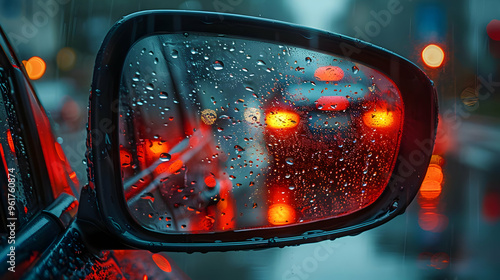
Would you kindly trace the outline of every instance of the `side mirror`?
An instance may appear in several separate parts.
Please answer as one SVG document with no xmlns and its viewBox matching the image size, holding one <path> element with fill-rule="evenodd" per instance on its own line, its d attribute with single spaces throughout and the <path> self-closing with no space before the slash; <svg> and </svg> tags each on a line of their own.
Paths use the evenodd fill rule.
<svg viewBox="0 0 500 280">
<path fill-rule="evenodd" d="M 88 145 L 89 185 L 82 194 L 78 222 L 84 234 L 101 248 L 113 249 L 130 247 L 158 251 L 222 251 L 292 245 L 356 234 L 384 223 L 402 213 L 415 196 L 424 177 L 432 152 L 437 124 L 437 100 L 432 81 L 410 61 L 381 48 L 344 36 L 284 23 L 248 17 L 204 12 L 148 11 L 126 16 L 114 26 L 107 36 L 97 57 L 90 101 Z"/>
</svg>

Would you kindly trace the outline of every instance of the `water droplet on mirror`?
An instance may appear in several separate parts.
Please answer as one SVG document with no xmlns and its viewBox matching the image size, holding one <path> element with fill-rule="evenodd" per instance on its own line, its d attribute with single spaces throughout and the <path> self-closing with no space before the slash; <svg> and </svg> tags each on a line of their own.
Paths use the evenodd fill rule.
<svg viewBox="0 0 500 280">
<path fill-rule="evenodd" d="M 261 66 L 265 66 L 267 64 L 262 60 L 258 60 L 257 63 L 257 65 Z"/>
<path fill-rule="evenodd" d="M 171 157 L 171 155 L 167 153 L 162 153 L 159 158 L 160 160 L 161 161 L 166 162 L 170 161 Z"/>
<path fill-rule="evenodd" d="M 295 186 L 289 186 L 290 191 L 291 190 L 294 190 L 295 188 Z"/>
<path fill-rule="evenodd" d="M 137 72 L 133 75 L 135 76 L 131 79 L 135 82 L 141 81 L 140 80 L 140 73 L 138 72 Z"/>
<path fill-rule="evenodd" d="M 352 69 L 353 74 L 357 74 L 359 72 L 359 68 L 357 66 L 353 66 Z"/>
<path fill-rule="evenodd" d="M 216 60 L 213 65 L 214 70 L 222 70 L 224 67 L 224 65 L 222 61 Z"/>
<path fill-rule="evenodd" d="M 162 92 L 164 91 L 160 92 L 158 96 L 159 96 L 160 99 L 167 99 L 168 97 L 168 93 L 166 92 Z"/>
<path fill-rule="evenodd" d="M 154 90 L 154 85 L 152 84 L 148 84 L 146 87 L 146 89 L 151 91 Z"/>
<path fill-rule="evenodd" d="M 141 195 L 140 198 L 146 200 L 148 200 L 153 203 L 155 199 L 152 193 L 148 192 L 146 193 Z"/>
<path fill-rule="evenodd" d="M 171 51 L 171 57 L 173 58 L 177 58 L 178 56 L 178 51 L 174 49 L 174 50 Z"/>
<path fill-rule="evenodd" d="M 245 87 L 246 90 L 252 92 L 254 92 L 254 89 L 250 87 L 246 86 L 248 87 Z"/>
<path fill-rule="evenodd" d="M 308 62 L 308 64 L 312 62 L 312 59 L 310 57 L 306 57 L 305 60 L 307 64 Z"/>
<path fill-rule="evenodd" d="M 238 145 L 234 146 L 235 149 L 237 154 L 241 153 L 245 151 L 245 149 Z"/>
<path fill-rule="evenodd" d="M 285 159 L 285 162 L 289 165 L 293 165 L 294 163 L 294 159 L 290 157 L 289 157 Z"/>
</svg>

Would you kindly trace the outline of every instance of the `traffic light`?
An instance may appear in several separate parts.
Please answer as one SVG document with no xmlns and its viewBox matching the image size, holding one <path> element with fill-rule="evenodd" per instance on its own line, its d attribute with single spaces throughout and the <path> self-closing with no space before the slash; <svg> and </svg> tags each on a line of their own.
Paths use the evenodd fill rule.
<svg viewBox="0 0 500 280">
<path fill-rule="evenodd" d="M 442 67 L 446 58 L 445 49 L 446 51 L 446 12 L 443 6 L 437 3 L 425 3 L 418 5 L 415 14 L 416 28 L 416 45 L 421 57 L 423 67 L 430 70 Z"/>
</svg>

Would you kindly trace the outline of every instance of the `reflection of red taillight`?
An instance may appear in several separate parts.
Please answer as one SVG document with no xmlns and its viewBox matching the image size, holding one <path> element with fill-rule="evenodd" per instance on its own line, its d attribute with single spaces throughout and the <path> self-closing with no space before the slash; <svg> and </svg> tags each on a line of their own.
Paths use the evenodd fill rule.
<svg viewBox="0 0 500 280">
<path fill-rule="evenodd" d="M 9 147 L 12 153 L 15 153 L 14 143 L 11 132 L 10 130 L 7 130 L 7 139 Z"/>
<path fill-rule="evenodd" d="M 395 119 L 394 121 L 395 116 L 394 116 L 393 112 L 388 111 L 383 109 L 377 109 L 375 110 L 371 110 L 367 112 L 363 115 L 363 121 L 368 127 L 375 128 L 387 128 L 391 126 L 394 123 Z"/>
<path fill-rule="evenodd" d="M 151 165 L 160 158 L 163 154 L 167 154 L 169 150 L 169 147 L 167 142 L 160 140 L 153 140 L 147 139 L 137 145 L 137 155 L 139 162 L 143 165 Z M 125 162 L 128 160 L 124 158 Z"/>
<path fill-rule="evenodd" d="M 317 80 L 322 81 L 337 81 L 341 80 L 344 76 L 344 72 L 340 67 L 336 66 L 324 66 L 316 69 L 314 76 Z"/>
<path fill-rule="evenodd" d="M 347 109 L 349 105 L 349 102 L 347 98 L 343 96 L 321 96 L 316 102 L 316 108 L 323 111 L 342 111 Z"/>
<path fill-rule="evenodd" d="M 293 207 L 287 204 L 283 203 L 276 203 L 278 204 L 273 204 L 269 207 L 268 212 L 268 221 L 273 225 L 284 225 L 292 223 L 294 223 L 296 218 L 295 217 L 295 211 Z"/>
<path fill-rule="evenodd" d="M 270 128 L 275 129 L 288 129 L 296 127 L 299 123 L 300 119 L 300 116 L 296 113 L 289 111 L 276 110 L 272 110 L 266 114 L 265 121 L 266 125 Z"/>
<path fill-rule="evenodd" d="M 131 164 L 132 160 L 132 156 L 130 152 L 122 148 L 120 150 L 120 163 L 122 167 L 129 167 Z"/>
<path fill-rule="evenodd" d="M 165 141 L 157 140 L 146 140 L 145 144 L 148 149 L 147 153 L 152 157 L 158 157 L 163 153 L 167 153 L 169 149 L 168 146 L 168 145 Z"/>
<path fill-rule="evenodd" d="M 285 187 L 281 186 L 274 186 L 270 192 L 269 198 L 271 203 L 268 210 L 268 220 L 270 224 L 275 225 L 284 225 L 296 222 L 296 212 L 294 208 L 291 204 L 294 200 L 294 193 L 289 189 Z"/>
<path fill-rule="evenodd" d="M 207 187 L 212 188 L 214 188 L 216 186 L 217 182 L 214 176 L 212 175 L 210 175 L 205 177 L 204 181 L 207 186 Z"/>
<path fill-rule="evenodd" d="M 172 270 L 170 262 L 163 256 L 160 254 L 154 254 L 152 257 L 153 260 L 158 267 L 162 270 L 166 272 L 171 272 Z"/>
</svg>

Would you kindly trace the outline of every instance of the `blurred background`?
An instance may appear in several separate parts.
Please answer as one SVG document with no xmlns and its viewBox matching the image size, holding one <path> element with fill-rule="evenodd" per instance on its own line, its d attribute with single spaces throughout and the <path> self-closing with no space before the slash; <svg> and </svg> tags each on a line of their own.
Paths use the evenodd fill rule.
<svg viewBox="0 0 500 280">
<path fill-rule="evenodd" d="M 187 0 L 152 1 L 120 0 L 79 1 L 73 0 L 0 0 L 0 23 L 8 35 L 21 60 L 25 60 L 33 69 L 32 79 L 42 103 L 52 118 L 58 140 L 82 183 L 87 181 L 84 161 L 88 97 L 95 58 L 101 43 L 110 27 L 123 16 L 136 11 L 151 9 L 187 9 L 235 13 L 285 21 L 335 32 L 373 43 L 408 58 L 424 70 L 435 83 L 439 93 L 440 123 L 434 154 L 433 182 L 425 182 L 420 193 L 405 214 L 380 227 L 356 236 L 295 247 L 260 251 L 200 254 L 167 253 L 174 263 L 193 279 L 359 279 L 499 279 L 500 273 L 500 122 L 500 2 L 496 0 L 419 1 L 415 0 L 308 0 Z"/>
</svg>

